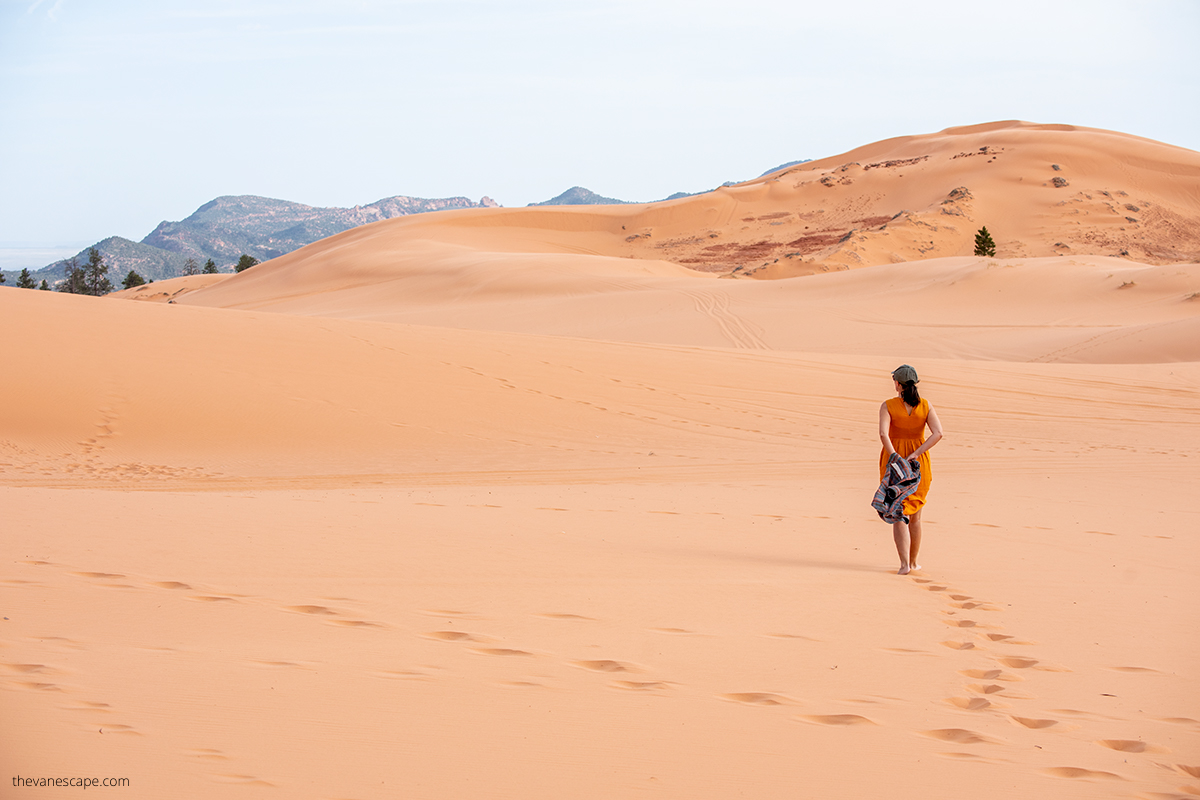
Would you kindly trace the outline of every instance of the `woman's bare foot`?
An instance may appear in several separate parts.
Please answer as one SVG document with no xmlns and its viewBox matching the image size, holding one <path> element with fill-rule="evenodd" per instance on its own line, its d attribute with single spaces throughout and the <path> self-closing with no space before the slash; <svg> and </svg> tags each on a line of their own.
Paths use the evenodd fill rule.
<svg viewBox="0 0 1200 800">
<path fill-rule="evenodd" d="M 911 573 L 911 568 L 907 565 L 902 565 L 897 574 L 900 575 L 905 575 Z"/>
<path fill-rule="evenodd" d="M 915 564 L 910 567 L 911 571 L 918 571 L 924 569 L 919 564 Z"/>
</svg>

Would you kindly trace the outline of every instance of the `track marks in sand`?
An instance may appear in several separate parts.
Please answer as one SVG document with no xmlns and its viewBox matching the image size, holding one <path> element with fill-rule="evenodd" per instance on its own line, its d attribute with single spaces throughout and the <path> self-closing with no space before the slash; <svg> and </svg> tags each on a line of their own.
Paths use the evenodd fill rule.
<svg viewBox="0 0 1200 800">
<path fill-rule="evenodd" d="M 963 652 L 963 657 L 977 662 L 981 658 L 991 661 L 995 666 L 964 665 L 957 673 L 973 682 L 963 684 L 964 695 L 948 698 L 945 702 L 958 711 L 981 715 L 984 720 L 1001 715 L 1015 730 L 1010 746 L 1049 749 L 1049 740 L 1043 737 L 1067 736 L 1078 741 L 1076 733 L 1089 721 L 1110 728 L 1114 718 L 1061 709 L 1052 711 L 1070 716 L 1068 721 L 1037 711 L 1029 713 L 1019 707 L 1038 701 L 1036 693 L 1016 692 L 1014 684 L 1025 684 L 1036 691 L 1037 674 L 1048 672 L 1070 672 L 1069 668 L 1048 663 L 1035 652 L 1027 655 L 1004 651 L 1014 647 L 1032 648 L 1038 645 L 1005 631 L 1000 624 L 979 625 L 970 619 L 956 617 L 961 611 L 982 612 L 1000 612 L 1003 608 L 927 578 L 918 578 L 913 581 L 921 588 L 932 590 L 949 605 L 944 623 L 972 635 L 974 639 L 942 642 L 944 646 Z M 1040 774 L 1046 777 L 1086 782 L 1127 781 L 1118 773 L 1140 755 L 1168 751 L 1141 739 L 1095 738 L 1091 742 L 1120 756 L 1120 761 L 1112 761 L 1110 769 L 1058 766 L 1041 769 Z M 1010 745 L 1008 738 L 1001 740 L 964 726 L 922 731 L 922 735 L 942 741 L 963 745 Z M 1146 667 L 1111 667 L 1113 671 L 1136 675 L 1154 675 L 1157 671 Z M 949 757 L 971 757 L 970 753 L 942 753 Z"/>
<path fill-rule="evenodd" d="M 763 330 L 755 324 L 748 321 L 730 311 L 730 301 L 727 293 L 720 291 L 713 292 L 691 291 L 683 291 L 684 295 L 691 299 L 696 309 L 713 320 L 724 337 L 736 348 L 749 349 L 770 349 L 762 337 Z"/>
</svg>

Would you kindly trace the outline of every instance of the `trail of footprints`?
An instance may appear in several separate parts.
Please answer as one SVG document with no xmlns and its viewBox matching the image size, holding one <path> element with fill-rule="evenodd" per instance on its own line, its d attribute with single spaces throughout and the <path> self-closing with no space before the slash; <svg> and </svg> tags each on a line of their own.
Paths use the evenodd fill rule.
<svg viewBox="0 0 1200 800">
<path fill-rule="evenodd" d="M 1045 731 L 1062 732 L 1078 730 L 1080 725 L 1019 710 L 1022 701 L 1031 700 L 1035 697 L 1012 686 L 1025 680 L 1019 673 L 1025 670 L 1062 672 L 1071 671 L 1064 667 L 1046 663 L 1026 653 L 996 653 L 986 650 L 996 666 L 989 668 L 966 668 L 958 673 L 971 682 L 964 683 L 965 695 L 945 699 L 952 706 L 966 711 L 1001 713 L 1013 724 L 1024 731 Z M 989 612 L 1000 611 L 999 607 L 954 590 L 931 579 L 913 576 L 913 581 L 926 590 L 941 594 L 949 606 L 943 613 L 948 627 L 973 638 L 943 640 L 942 645 L 958 651 L 984 650 L 988 646 L 1032 646 L 1036 643 L 1002 632 L 1001 626 L 975 619 Z M 1002 743 L 981 733 L 961 728 L 923 731 L 926 736 L 950 743 L 966 745 Z M 1117 773 L 1070 766 L 1045 768 L 1042 773 L 1051 777 L 1106 781 L 1126 780 Z M 1139 740 L 1104 739 L 1095 741 L 1096 745 L 1125 754 L 1166 753 L 1167 749 Z M 1200 776 L 1200 768 L 1182 764 L 1166 764 L 1155 762 L 1160 767 L 1187 776 Z M 975 758 L 975 753 L 943 753 L 951 757 Z M 1200 794 L 1189 787 L 1180 787 L 1187 794 Z M 1140 671 L 1144 668 L 1126 667 L 1117 670 Z M 1073 713 L 1063 708 L 1059 713 Z M 1178 720 L 1185 723 L 1195 722 L 1190 720 Z"/>
<path fill-rule="evenodd" d="M 915 584 L 944 598 L 948 607 L 943 612 L 951 637 L 940 644 L 953 650 L 986 652 L 995 666 L 962 669 L 964 694 L 946 699 L 948 705 L 965 711 L 1002 714 L 1017 728 L 1031 732 L 1078 730 L 1078 725 L 1020 710 L 1021 703 L 1035 698 L 1014 685 L 1026 680 L 1019 673 L 1029 670 L 1068 671 L 1022 652 L 998 652 L 992 655 L 988 647 L 1027 647 L 1035 644 L 1005 632 L 983 616 L 1000 608 L 925 578 L 913 576 Z M 387 623 L 360 619 L 334 605 L 303 603 L 280 605 L 264 598 L 208 591 L 178 580 L 141 580 L 117 573 L 72 570 L 44 561 L 29 561 L 32 567 L 57 567 L 68 575 L 114 590 L 141 591 L 148 589 L 178 594 L 183 600 L 215 605 L 244 603 L 269 604 L 282 613 L 299 615 L 343 628 L 392 629 Z M 103 734 L 141 736 L 140 732 L 120 721 L 117 712 L 106 702 L 73 699 L 77 689 L 61 683 L 63 671 L 41 663 L 0 663 L 0 685 L 17 690 L 63 693 L 65 704 L 60 707 L 82 715 Z M 648 670 L 638 665 L 613 659 L 593 658 L 564 661 L 569 666 L 609 678 L 608 686 L 618 691 L 663 693 L 680 685 L 644 674 Z M 460 630 L 442 629 L 417 634 L 429 640 L 467 647 L 471 653 L 498 658 L 537 659 L 545 655 L 504 645 L 493 636 Z M 721 701 L 766 708 L 800 705 L 796 699 L 773 692 L 732 692 L 715 695 Z M 921 731 L 925 736 L 954 745 L 1001 745 L 997 739 L 963 727 Z M 863 715 L 845 713 L 796 715 L 795 720 L 806 723 L 834 727 L 879 724 Z M 1127 755 L 1164 753 L 1168 750 L 1139 740 L 1105 739 L 1094 742 L 1099 746 Z M 1062 765 L 1044 770 L 1047 776 L 1091 780 L 1124 780 L 1119 774 Z M 385 670 L 372 673 L 377 679 L 430 680 L 445 667 L 425 664 L 419 669 Z M 195 760 L 222 766 L 231 759 L 217 749 L 196 749 L 186 755 Z M 269 782 L 248 774 L 213 773 L 215 780 L 238 784 L 272 786 Z M 1200 766 L 1159 762 L 1159 766 L 1185 778 L 1200 778 Z M 538 615 L 548 620 L 571 623 L 596 622 L 593 618 L 571 613 L 547 613 Z M 428 616 L 465 622 L 473 617 L 463 612 L 446 609 L 426 609 Z M 83 644 L 59 637 L 42 637 L 43 644 L 77 650 L 87 649 Z M 292 661 L 255 661 L 252 666 L 281 669 L 304 668 Z M 678 628 L 654 628 L 655 633 L 674 636 L 696 635 L 695 631 Z M 946 757 L 979 758 L 974 752 L 947 752 Z M 512 686 L 542 686 L 533 680 L 508 681 Z M 773 638 L 809 639 L 798 634 L 765 634 Z M 354 604 L 351 598 L 326 598 L 328 602 Z M 1200 794 L 1187 785 L 1180 790 L 1191 795 Z M 34 586 L 46 585 L 28 581 L 5 581 Z"/>
</svg>

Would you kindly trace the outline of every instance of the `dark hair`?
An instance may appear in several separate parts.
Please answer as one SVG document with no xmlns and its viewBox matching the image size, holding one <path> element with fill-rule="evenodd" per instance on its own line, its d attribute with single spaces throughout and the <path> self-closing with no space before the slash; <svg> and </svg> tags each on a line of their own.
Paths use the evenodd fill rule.
<svg viewBox="0 0 1200 800">
<path fill-rule="evenodd" d="M 901 384 L 901 397 L 904 403 L 911 407 L 915 407 L 919 405 L 921 400 L 918 389 L 913 381 L 906 381 Z"/>
</svg>

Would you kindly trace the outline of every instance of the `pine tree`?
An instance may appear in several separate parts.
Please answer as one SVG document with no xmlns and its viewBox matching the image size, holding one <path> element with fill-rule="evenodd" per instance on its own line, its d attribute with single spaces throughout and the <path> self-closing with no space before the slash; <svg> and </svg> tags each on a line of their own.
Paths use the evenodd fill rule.
<svg viewBox="0 0 1200 800">
<path fill-rule="evenodd" d="M 200 273 L 199 267 L 193 258 L 189 257 L 186 261 L 184 266 L 183 273 L 184 276 L 189 276 L 196 275 Z"/>
<path fill-rule="evenodd" d="M 108 268 L 98 250 L 94 247 L 89 250 L 89 263 L 84 267 L 85 277 L 86 294 L 100 296 L 112 292 L 113 287 L 107 276 Z"/>
<path fill-rule="evenodd" d="M 239 273 L 260 263 L 257 259 L 246 254 L 242 254 L 235 266 L 235 271 Z"/>
<path fill-rule="evenodd" d="M 122 281 L 123 288 L 128 289 L 137 286 L 145 285 L 146 281 L 140 274 L 133 270 L 132 269 Z"/>
<path fill-rule="evenodd" d="M 27 268 L 23 268 L 16 282 L 16 286 L 20 288 L 25 288 L 34 289 L 37 285 Z"/>
<path fill-rule="evenodd" d="M 43 279 L 39 287 L 38 286 L 39 290 L 44 291 L 49 291 L 50 287 L 45 279 Z"/>
<path fill-rule="evenodd" d="M 57 291 L 65 293 L 80 294 L 86 294 L 85 269 L 79 266 L 77 257 L 64 261 L 64 279 L 57 287 Z"/>
<path fill-rule="evenodd" d="M 0 284 L 4 284 L 6 282 L 6 278 L 2 272 L 0 272 Z"/>
<path fill-rule="evenodd" d="M 218 274 L 218 270 L 216 264 L 210 257 L 206 262 L 203 268 L 203 274 Z"/>
<path fill-rule="evenodd" d="M 974 255 L 992 257 L 996 256 L 996 246 L 990 234 L 985 226 L 978 231 L 975 238 L 975 246 Z"/>
</svg>

